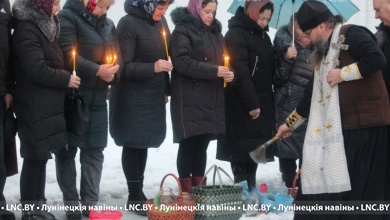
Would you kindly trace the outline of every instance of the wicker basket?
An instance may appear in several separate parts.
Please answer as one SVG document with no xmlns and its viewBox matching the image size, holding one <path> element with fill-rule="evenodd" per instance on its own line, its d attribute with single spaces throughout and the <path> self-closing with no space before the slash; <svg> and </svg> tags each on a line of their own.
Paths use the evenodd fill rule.
<svg viewBox="0 0 390 220">
<path fill-rule="evenodd" d="M 165 204 L 173 209 L 167 212 L 158 208 L 160 207 L 150 206 L 147 207 L 152 207 L 147 210 L 147 216 L 149 220 L 193 220 L 195 216 L 195 201 L 192 197 L 189 201 L 183 201 L 182 188 L 178 178 L 173 174 L 166 174 L 161 182 L 160 187 L 161 189 L 165 180 L 168 176 L 172 176 L 176 181 L 178 185 L 179 191 L 179 196 L 174 196 L 177 203 L 171 204 Z M 145 202 L 149 205 L 154 205 L 154 199 L 150 199 Z"/>
</svg>

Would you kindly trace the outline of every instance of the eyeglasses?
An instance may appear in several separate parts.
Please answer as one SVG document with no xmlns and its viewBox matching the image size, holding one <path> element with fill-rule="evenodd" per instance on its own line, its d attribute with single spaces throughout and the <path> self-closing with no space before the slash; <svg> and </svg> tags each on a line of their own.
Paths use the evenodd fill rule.
<svg viewBox="0 0 390 220">
<path fill-rule="evenodd" d="M 303 33 L 308 37 L 309 37 L 313 29 L 311 29 L 305 32 Z"/>
</svg>

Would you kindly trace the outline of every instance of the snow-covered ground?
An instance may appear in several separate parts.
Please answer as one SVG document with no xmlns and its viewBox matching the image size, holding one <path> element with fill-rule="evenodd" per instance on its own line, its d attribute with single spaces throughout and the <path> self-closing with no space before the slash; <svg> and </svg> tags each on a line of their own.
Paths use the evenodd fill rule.
<svg viewBox="0 0 390 220">
<path fill-rule="evenodd" d="M 124 215 L 123 219 L 146 219 L 124 209 L 128 195 L 126 181 L 122 170 L 121 159 L 121 154 L 122 148 L 115 145 L 113 140 L 109 138 L 108 147 L 104 150 L 105 158 L 100 191 L 100 200 L 99 204 L 108 206 L 109 205 L 118 207 Z M 172 138 L 172 131 L 170 121 L 170 116 L 168 113 L 167 117 L 168 127 L 167 138 L 159 149 L 149 149 L 148 160 L 145 173 L 144 188 L 144 192 L 148 198 L 153 198 L 159 190 L 160 183 L 165 174 L 172 173 L 177 175 L 176 160 L 178 145 L 173 143 Z M 46 194 L 48 205 L 55 206 L 58 204 L 62 206 L 62 194 L 57 184 L 55 166 L 54 160 L 49 160 L 47 167 Z M 265 183 L 279 186 L 283 185 L 278 167 L 278 161 L 259 166 L 257 176 L 257 186 L 261 183 Z M 7 181 L 4 193 L 8 204 L 18 204 L 20 199 L 19 182 L 20 176 L 16 175 L 7 179 Z M 216 142 L 214 141 L 209 144 L 208 154 L 207 167 L 217 164 L 226 170 L 232 176 L 229 163 L 221 161 L 215 159 L 216 151 Z M 293 213 L 288 211 L 287 213 L 262 215 L 256 218 L 241 218 L 244 219 L 281 219 L 285 220 L 292 219 Z M 172 187 L 177 193 L 177 185 L 173 178 L 168 178 L 165 182 L 164 186 Z M 61 220 L 65 218 L 65 212 L 54 212 L 57 218 Z M 223 178 L 223 184 L 231 184 L 228 178 Z M 19 170 L 21 169 L 23 160 L 19 158 Z M 21 211 L 15 211 L 17 216 L 21 216 Z M 210 175 L 208 184 L 212 184 L 210 180 Z M 77 167 L 80 167 L 78 160 Z M 169 113 L 169 104 L 167 107 Z"/>
<path fill-rule="evenodd" d="M 108 147 L 104 150 L 105 158 L 102 180 L 100 187 L 100 204 L 115 206 L 122 209 L 123 219 L 137 220 L 138 219 L 146 219 L 146 217 L 141 217 L 131 212 L 123 210 L 127 199 L 127 187 L 121 164 L 121 154 L 122 148 L 115 145 L 113 140 L 109 138 Z M 167 106 L 167 118 L 168 126 L 166 139 L 159 149 L 149 149 L 147 168 L 145 172 L 144 191 L 147 197 L 153 198 L 158 191 L 161 180 L 165 174 L 170 173 L 177 174 L 176 163 L 176 159 L 178 144 L 173 144 L 172 137 L 171 123 L 169 112 L 169 103 Z M 47 165 L 46 195 L 49 205 L 53 206 L 62 204 L 62 194 L 57 184 L 54 160 L 50 160 Z M 267 183 L 268 185 L 281 186 L 283 185 L 278 167 L 278 162 L 276 157 L 276 161 L 265 165 L 259 165 L 257 176 L 257 186 L 261 183 Z M 4 192 L 8 204 L 19 204 L 20 195 L 19 186 L 20 175 L 16 175 L 7 179 L 7 181 Z M 223 34 L 227 29 L 227 21 L 232 15 L 226 11 L 233 0 L 220 0 L 218 8 L 217 17 L 222 23 L 223 27 Z M 231 174 L 230 164 L 226 162 L 216 160 L 216 141 L 210 143 L 208 153 L 207 168 L 216 163 Z M 108 15 L 116 24 L 123 15 L 124 17 L 123 4 L 124 0 L 116 0 L 116 4 L 111 7 L 108 13 Z M 240 219 L 259 219 L 286 220 L 294 218 L 291 211 L 286 213 L 261 215 L 255 218 L 243 217 Z M 166 15 L 171 31 L 174 27 L 169 16 L 171 10 L 178 6 L 187 6 L 187 0 L 176 0 L 174 4 L 170 7 Z M 172 179 L 167 179 L 165 185 L 173 188 L 177 191 L 176 182 Z M 59 220 L 65 219 L 65 212 L 53 212 Z M 223 184 L 230 184 L 228 178 L 223 178 Z M 269 34 L 272 38 L 275 33 L 275 29 L 271 29 Z M 23 160 L 19 157 L 19 172 L 21 168 Z M 21 215 L 21 211 L 14 211 L 19 219 Z M 365 12 L 359 12 L 361 16 Z M 78 161 L 76 166 L 80 168 Z M 10 0 L 12 5 L 14 0 Z M 65 0 L 60 2 L 64 4 Z M 355 17 L 359 15 L 355 15 L 351 20 Z"/>
</svg>

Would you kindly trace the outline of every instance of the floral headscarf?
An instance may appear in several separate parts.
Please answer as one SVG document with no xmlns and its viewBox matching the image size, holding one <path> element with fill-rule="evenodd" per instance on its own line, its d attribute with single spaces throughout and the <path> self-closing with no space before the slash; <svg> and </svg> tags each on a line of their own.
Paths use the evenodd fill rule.
<svg viewBox="0 0 390 220">
<path fill-rule="evenodd" d="M 89 0 L 88 4 L 86 6 L 87 9 L 92 13 L 94 10 L 97 4 L 97 0 Z"/>
<path fill-rule="evenodd" d="M 133 2 L 133 6 L 137 7 L 145 11 L 148 16 L 151 17 L 152 17 L 155 10 L 157 6 L 157 4 L 159 0 L 134 0 Z"/>
</svg>

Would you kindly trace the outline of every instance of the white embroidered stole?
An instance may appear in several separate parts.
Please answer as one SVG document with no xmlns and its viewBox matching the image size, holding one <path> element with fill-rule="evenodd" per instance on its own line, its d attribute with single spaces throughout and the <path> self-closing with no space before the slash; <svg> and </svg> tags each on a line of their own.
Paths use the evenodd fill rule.
<svg viewBox="0 0 390 220">
<path fill-rule="evenodd" d="M 334 30 L 332 35 L 331 42 L 327 56 L 323 60 L 323 64 L 315 68 L 313 90 L 309 120 L 303 150 L 302 170 L 301 174 L 302 194 L 336 193 L 350 190 L 351 188 L 348 170 L 345 153 L 341 122 L 339 99 L 338 86 L 330 87 L 326 80 L 327 74 L 335 66 L 335 58 L 338 59 L 338 49 L 334 47 L 332 43 L 338 43 L 340 29 L 342 25 L 339 24 Z"/>
</svg>

